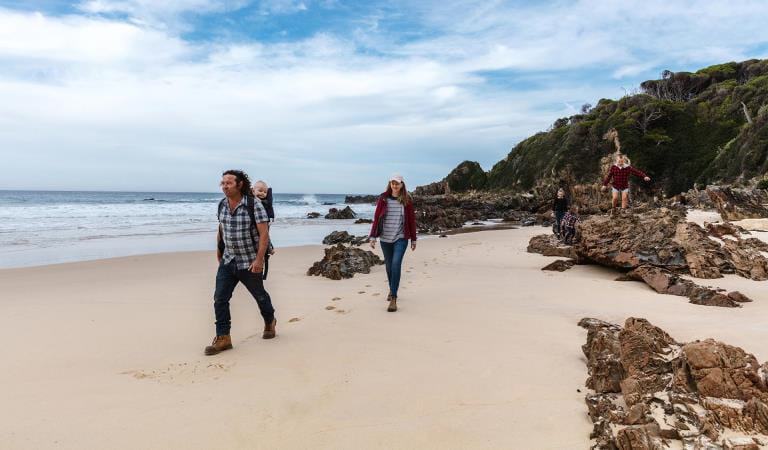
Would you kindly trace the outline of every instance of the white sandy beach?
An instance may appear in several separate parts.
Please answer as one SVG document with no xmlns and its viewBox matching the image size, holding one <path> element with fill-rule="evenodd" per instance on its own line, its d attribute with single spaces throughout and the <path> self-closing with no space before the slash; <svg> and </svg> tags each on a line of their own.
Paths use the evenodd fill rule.
<svg viewBox="0 0 768 450">
<path fill-rule="evenodd" d="M 256 304 L 240 285 L 233 300 L 233 350 L 208 358 L 202 352 L 214 335 L 212 297 L 216 263 L 213 254 L 200 252 L 151 255 L 0 271 L 0 335 L 4 344 L 0 384 L 4 387 L 0 415 L 0 446 L 4 449 L 56 448 L 167 449 L 311 448 L 316 449 L 443 449 L 492 448 L 515 449 L 588 449 L 590 426 L 584 401 L 585 364 L 581 348 L 587 333 L 575 324 L 584 316 L 622 323 L 628 316 L 645 317 L 680 341 L 712 337 L 742 347 L 762 361 L 768 360 L 768 284 L 731 276 L 703 283 L 739 290 L 755 300 L 738 309 L 697 306 L 680 297 L 658 295 L 642 283 L 612 281 L 618 273 L 595 266 L 577 266 L 563 273 L 540 271 L 552 258 L 526 253 L 527 239 L 548 229 L 537 227 L 423 239 L 415 253 L 407 253 L 398 313 L 386 313 L 386 284 L 383 266 L 347 281 L 333 281 L 304 275 L 307 268 L 322 256 L 322 246 L 283 248 L 273 259 L 267 285 L 278 313 L 278 339 L 261 340 L 262 325 Z"/>
</svg>

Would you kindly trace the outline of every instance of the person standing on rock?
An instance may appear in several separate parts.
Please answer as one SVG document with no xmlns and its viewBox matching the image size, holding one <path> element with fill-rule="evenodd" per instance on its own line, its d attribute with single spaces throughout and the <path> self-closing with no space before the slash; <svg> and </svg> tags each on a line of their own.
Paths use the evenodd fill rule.
<svg viewBox="0 0 768 450">
<path fill-rule="evenodd" d="M 562 235 L 561 223 L 563 218 L 568 210 L 569 206 L 568 200 L 565 196 L 565 191 L 563 188 L 559 188 L 557 192 L 556 196 L 553 202 L 553 208 L 554 220 L 553 231 L 555 235 L 560 239 Z"/>
<path fill-rule="evenodd" d="M 647 183 L 651 179 L 643 172 L 631 166 L 628 159 L 625 155 L 619 154 L 616 159 L 616 163 L 611 167 L 607 175 L 603 181 L 603 185 L 602 190 L 606 192 L 609 181 L 612 185 L 612 211 L 617 207 L 619 196 L 621 193 L 621 199 L 622 209 L 626 209 L 628 205 L 630 189 L 629 186 L 629 180 L 631 175 L 643 178 Z"/>
<path fill-rule="evenodd" d="M 218 218 L 219 222 L 217 258 L 219 262 L 214 297 L 214 309 L 216 320 L 216 336 L 211 344 L 205 348 L 205 355 L 213 355 L 232 348 L 230 333 L 231 322 L 230 307 L 230 300 L 237 283 L 242 282 L 257 302 L 265 324 L 262 338 L 269 339 L 276 337 L 276 322 L 271 299 L 264 287 L 263 275 L 265 256 L 269 246 L 269 217 L 261 202 L 255 200 L 251 193 L 251 183 L 247 174 L 238 170 L 227 170 L 222 174 L 221 187 L 225 197 L 218 205 Z"/>
<path fill-rule="evenodd" d="M 381 248 L 384 255 L 385 265 L 389 286 L 389 294 L 387 298 L 389 305 L 387 311 L 392 312 L 397 311 L 398 290 L 400 282 L 402 261 L 410 240 L 411 249 L 415 251 L 417 238 L 416 231 L 415 211 L 412 198 L 408 193 L 402 176 L 393 173 L 384 193 L 379 196 L 377 203 L 369 239 L 371 247 L 375 248 L 377 237 L 381 242 Z"/>
</svg>

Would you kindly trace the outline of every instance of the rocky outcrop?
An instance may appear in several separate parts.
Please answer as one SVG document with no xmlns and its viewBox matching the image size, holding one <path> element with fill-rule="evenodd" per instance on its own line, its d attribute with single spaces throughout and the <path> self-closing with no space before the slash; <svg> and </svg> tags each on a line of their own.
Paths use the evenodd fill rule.
<svg viewBox="0 0 768 450">
<path fill-rule="evenodd" d="M 736 189 L 724 186 L 708 186 L 706 191 L 715 207 L 722 216 L 723 220 L 730 221 L 754 218 L 764 218 L 768 217 L 768 192 L 760 189 Z"/>
<path fill-rule="evenodd" d="M 768 390 L 766 383 L 767 364 L 759 365 L 754 356 L 739 348 L 709 339 L 685 344 L 677 342 L 665 332 L 644 319 L 628 318 L 623 327 L 596 319 L 582 319 L 578 325 L 588 330 L 586 343 L 582 348 L 587 360 L 587 387 L 594 390 L 585 396 L 589 416 L 594 425 L 590 438 L 594 441 L 593 449 L 661 449 L 669 447 L 691 449 L 755 448 L 768 444 Z"/>
<path fill-rule="evenodd" d="M 575 258 L 574 247 L 561 244 L 555 236 L 550 234 L 533 236 L 530 240 L 527 248 L 527 252 L 540 254 L 544 256 L 553 256 L 571 258 Z"/>
<path fill-rule="evenodd" d="M 332 247 L 326 248 L 324 258 L 316 263 L 308 270 L 307 275 L 323 276 L 335 280 L 340 280 L 346 278 L 352 278 L 355 273 L 370 273 L 370 269 L 375 265 L 383 264 L 382 260 L 372 252 L 353 247 L 348 247 L 341 244 Z"/>
<path fill-rule="evenodd" d="M 351 235 L 346 231 L 333 231 L 323 239 L 322 243 L 325 245 L 350 244 L 355 246 L 359 246 L 369 241 L 367 236 L 357 236 Z"/>
<path fill-rule="evenodd" d="M 619 269 L 632 269 L 644 264 L 649 264 L 674 270 L 683 269 L 687 266 L 684 249 L 674 241 L 677 225 L 685 220 L 685 211 L 662 208 L 643 214 L 635 214 L 623 211 L 613 216 L 593 216 L 580 224 L 581 239 L 574 247 L 578 256 L 594 263 Z"/>
<path fill-rule="evenodd" d="M 324 217 L 327 219 L 352 219 L 356 218 L 356 213 L 351 209 L 352 208 L 348 206 L 341 210 L 334 208 L 330 208 L 329 213 Z"/>
<path fill-rule="evenodd" d="M 685 220 L 685 210 L 660 208 L 641 213 L 633 212 L 622 212 L 614 216 L 593 216 L 579 224 L 580 240 L 573 246 L 577 259 L 619 269 L 630 270 L 643 266 L 652 266 L 676 273 L 688 273 L 697 278 L 718 278 L 725 274 L 735 274 L 755 280 L 768 280 L 768 258 L 760 252 L 765 252 L 765 243 L 754 238 L 742 239 L 740 229 L 728 225 L 707 227 L 724 238 L 717 238 L 700 226 Z"/>
<path fill-rule="evenodd" d="M 376 195 L 346 195 L 344 202 L 346 204 L 375 204 L 380 196 Z"/>
<path fill-rule="evenodd" d="M 355 224 L 370 224 L 372 223 L 372 219 L 360 218 L 354 221 Z"/>
<path fill-rule="evenodd" d="M 627 273 L 628 277 L 644 282 L 658 293 L 686 297 L 690 299 L 690 303 L 707 306 L 734 307 L 740 307 L 739 303 L 752 301 L 737 291 L 726 294 L 717 290 L 701 286 L 676 274 L 664 268 L 648 265 L 643 265 Z"/>
<path fill-rule="evenodd" d="M 322 214 L 318 212 L 311 212 L 307 214 L 307 219 L 315 219 L 321 217 Z"/>
</svg>

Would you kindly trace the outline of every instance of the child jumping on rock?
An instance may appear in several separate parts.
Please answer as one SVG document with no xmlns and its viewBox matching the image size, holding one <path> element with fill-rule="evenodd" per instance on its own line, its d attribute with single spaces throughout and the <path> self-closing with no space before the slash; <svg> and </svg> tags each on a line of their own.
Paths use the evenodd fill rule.
<svg viewBox="0 0 768 450">
<path fill-rule="evenodd" d="M 626 209 L 628 205 L 630 189 L 629 184 L 629 177 L 633 175 L 643 178 L 647 183 L 651 179 L 643 172 L 631 166 L 627 157 L 620 153 L 616 158 L 616 163 L 610 169 L 603 182 L 602 190 L 605 192 L 610 181 L 612 185 L 612 210 L 616 209 L 620 193 L 621 195 L 622 209 Z"/>
</svg>

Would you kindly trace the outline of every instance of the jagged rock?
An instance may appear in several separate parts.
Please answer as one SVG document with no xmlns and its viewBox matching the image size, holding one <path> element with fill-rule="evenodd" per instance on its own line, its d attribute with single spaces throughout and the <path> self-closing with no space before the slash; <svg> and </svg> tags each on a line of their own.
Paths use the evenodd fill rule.
<svg viewBox="0 0 768 450">
<path fill-rule="evenodd" d="M 768 217 L 768 194 L 765 190 L 755 189 L 750 190 L 742 189 L 735 189 L 724 186 L 707 186 L 707 193 L 724 220 L 730 221 L 754 218 L 764 218 Z"/>
<path fill-rule="evenodd" d="M 371 224 L 373 220 L 369 219 L 361 218 L 359 219 L 358 219 L 353 223 L 358 224 Z"/>
<path fill-rule="evenodd" d="M 309 219 L 313 219 L 321 217 L 321 213 L 317 212 L 311 212 L 307 214 L 307 218 Z"/>
<path fill-rule="evenodd" d="M 339 244 L 333 247 L 326 248 L 324 258 L 316 263 L 308 270 L 307 275 L 312 275 L 323 276 L 335 280 L 339 280 L 343 278 L 352 278 L 355 273 L 370 273 L 370 268 L 375 265 L 383 264 L 383 261 L 371 251 L 366 251 L 359 248 L 347 247 L 342 244 Z"/>
<path fill-rule="evenodd" d="M 632 269 L 644 264 L 651 264 L 672 269 L 681 269 L 687 266 L 683 248 L 673 240 L 678 223 L 684 222 L 684 212 L 663 208 L 643 214 L 633 214 L 629 212 L 621 212 L 613 217 L 603 216 L 593 216 L 579 224 L 581 239 L 574 247 L 577 255 L 582 258 L 605 266 L 623 269 Z"/>
<path fill-rule="evenodd" d="M 730 235 L 738 238 L 743 234 L 749 234 L 749 232 L 743 228 L 737 225 L 735 225 L 729 222 L 724 222 L 720 223 L 705 223 L 706 228 L 710 235 L 723 239 L 722 238 L 727 235 Z"/>
<path fill-rule="evenodd" d="M 333 231 L 323 239 L 322 243 L 325 245 L 335 245 L 340 243 L 353 245 L 358 246 L 368 242 L 368 237 L 364 236 L 357 236 L 351 235 L 346 231 Z"/>
<path fill-rule="evenodd" d="M 344 202 L 346 204 L 367 204 L 376 203 L 378 199 L 379 195 L 346 195 Z"/>
<path fill-rule="evenodd" d="M 732 300 L 736 302 L 742 303 L 747 302 L 752 302 L 752 300 L 745 295 L 738 291 L 733 291 L 727 294 L 727 296 Z"/>
<path fill-rule="evenodd" d="M 624 377 L 624 369 L 620 361 L 620 353 L 619 334 L 621 327 L 601 320 L 585 318 L 579 322 L 579 326 L 588 330 L 587 341 L 581 348 L 587 359 L 587 365 L 589 376 L 586 382 L 587 387 L 593 389 L 598 393 L 614 393 L 621 392 L 620 382 Z"/>
<path fill-rule="evenodd" d="M 759 281 L 768 280 L 768 259 L 760 253 L 760 246 L 755 247 L 754 241 L 723 239 L 723 249 L 732 263 L 736 273 L 744 277 Z"/>
<path fill-rule="evenodd" d="M 649 287 L 662 294 L 674 295 L 688 297 L 691 303 L 708 306 L 737 307 L 741 307 L 735 299 L 728 295 L 723 294 L 713 289 L 700 286 L 675 274 L 668 270 L 662 268 L 649 265 L 643 265 L 631 271 L 626 274 L 630 277 L 646 283 Z M 738 298 L 747 297 L 739 293 Z"/>
<path fill-rule="evenodd" d="M 544 256 L 553 256 L 570 258 L 574 257 L 573 247 L 560 244 L 556 237 L 549 234 L 533 236 L 532 237 L 527 248 L 527 252 L 532 253 L 538 253 Z"/>
<path fill-rule="evenodd" d="M 335 208 L 331 208 L 324 218 L 328 219 L 352 219 L 356 218 L 356 213 L 351 209 L 352 208 L 348 206 L 341 210 Z"/>
<path fill-rule="evenodd" d="M 727 261 L 725 253 L 721 249 L 718 243 L 709 238 L 705 230 L 697 224 L 688 222 L 684 222 L 677 225 L 674 241 L 683 248 L 689 271 L 694 277 L 708 279 L 718 278 L 722 277 L 722 273 L 733 273 L 735 268 Z"/>
<path fill-rule="evenodd" d="M 542 268 L 541 270 L 550 271 L 556 271 L 563 272 L 571 268 L 575 265 L 575 261 L 571 260 L 557 260 Z"/>
<path fill-rule="evenodd" d="M 768 394 L 765 377 L 768 363 L 759 366 L 754 356 L 740 349 L 711 339 L 684 344 L 678 343 L 664 331 L 644 319 L 628 318 L 623 328 L 597 319 L 582 319 L 578 324 L 588 330 L 587 342 L 582 348 L 587 356 L 588 384 L 596 382 L 592 374 L 601 369 L 599 356 L 610 355 L 609 361 L 619 375 L 620 394 L 609 392 L 588 393 L 585 398 L 590 418 L 595 426 L 589 438 L 594 439 L 593 449 L 654 449 L 671 448 L 698 449 L 749 448 L 752 444 L 762 445 L 768 433 L 768 406 L 765 401 Z M 728 435 L 722 434 L 726 427 L 730 430 Z M 672 440 L 681 442 L 670 446 Z M 610 385 L 615 385 L 615 375 Z"/>
</svg>

